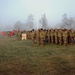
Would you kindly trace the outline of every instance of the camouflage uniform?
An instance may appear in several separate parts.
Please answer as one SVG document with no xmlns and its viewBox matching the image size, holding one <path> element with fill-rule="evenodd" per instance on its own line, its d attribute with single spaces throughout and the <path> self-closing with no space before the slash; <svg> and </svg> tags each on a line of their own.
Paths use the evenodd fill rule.
<svg viewBox="0 0 75 75">
<path fill-rule="evenodd" d="M 19 32 L 18 30 L 17 35 L 18 40 L 21 40 L 22 34 L 20 30 Z"/>
<path fill-rule="evenodd" d="M 43 29 L 41 29 L 40 34 L 40 43 L 43 47 L 44 44 L 45 36 Z"/>
<path fill-rule="evenodd" d="M 40 30 L 37 30 L 36 33 L 36 41 L 39 46 L 40 44 Z"/>
<path fill-rule="evenodd" d="M 48 35 L 48 43 L 51 43 L 51 30 L 48 30 L 47 37 Z"/>
<path fill-rule="evenodd" d="M 46 30 L 42 31 L 44 32 L 44 36 L 46 37 L 44 39 L 45 45 L 48 41 L 48 35 L 47 37 L 48 31 Z"/>
<path fill-rule="evenodd" d="M 54 33 L 55 37 L 55 44 L 58 44 L 58 30 L 56 28 Z"/>
<path fill-rule="evenodd" d="M 35 44 L 35 39 L 36 41 L 35 35 L 36 37 L 35 32 L 33 28 L 31 35 L 32 37 L 32 43 Z"/>
<path fill-rule="evenodd" d="M 74 44 L 74 43 L 75 31 L 73 29 L 69 32 L 70 36 L 70 44 Z"/>
<path fill-rule="evenodd" d="M 68 43 L 68 32 L 69 31 L 65 30 L 63 32 L 63 39 L 64 45 L 67 45 Z"/>
<path fill-rule="evenodd" d="M 68 44 L 70 44 L 70 30 L 66 30 L 68 31 Z"/>
<path fill-rule="evenodd" d="M 51 29 L 51 42 L 53 45 L 55 40 L 54 39 L 54 31 L 55 30 Z"/>
<path fill-rule="evenodd" d="M 63 42 L 63 36 L 61 28 L 58 33 L 58 37 L 59 43 L 61 46 Z"/>
</svg>

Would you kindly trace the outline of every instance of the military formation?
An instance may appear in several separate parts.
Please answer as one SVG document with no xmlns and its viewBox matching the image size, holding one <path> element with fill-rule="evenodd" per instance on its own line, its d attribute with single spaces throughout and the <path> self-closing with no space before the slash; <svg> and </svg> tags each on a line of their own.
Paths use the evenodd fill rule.
<svg viewBox="0 0 75 75">
<path fill-rule="evenodd" d="M 32 43 L 35 44 L 42 45 L 43 46 L 48 43 L 48 44 L 52 44 L 65 45 L 65 46 L 69 44 L 73 45 L 74 44 L 75 30 L 71 29 L 70 30 L 68 29 L 46 29 L 48 30 L 44 29 L 40 29 L 36 30 L 32 29 L 31 34 Z"/>
<path fill-rule="evenodd" d="M 24 32 L 20 31 L 17 31 L 16 35 L 18 40 L 21 40 L 22 38 L 22 33 L 26 33 L 27 37 L 27 40 L 30 40 L 28 39 L 32 40 L 32 44 L 35 44 L 43 46 L 47 44 L 52 44 L 65 45 L 65 46 L 69 44 L 73 45 L 74 43 L 75 34 L 75 30 L 71 29 L 46 29 L 48 30 L 44 29 L 40 29 L 36 30 L 32 29 L 31 31 L 22 31 Z"/>
</svg>

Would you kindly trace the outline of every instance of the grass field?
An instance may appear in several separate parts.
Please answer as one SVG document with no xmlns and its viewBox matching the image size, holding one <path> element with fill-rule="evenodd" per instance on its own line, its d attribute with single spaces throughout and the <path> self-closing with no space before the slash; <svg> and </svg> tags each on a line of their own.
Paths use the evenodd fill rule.
<svg viewBox="0 0 75 75">
<path fill-rule="evenodd" d="M 43 46 L 32 45 L 32 42 L 30 40 L 24 41 L 19 41 L 15 39 L 17 38 L 12 37 L 14 38 L 0 37 L 0 75 L 75 75 L 75 45 L 62 46 L 58 45 L 51 45 L 51 44 Z"/>
</svg>

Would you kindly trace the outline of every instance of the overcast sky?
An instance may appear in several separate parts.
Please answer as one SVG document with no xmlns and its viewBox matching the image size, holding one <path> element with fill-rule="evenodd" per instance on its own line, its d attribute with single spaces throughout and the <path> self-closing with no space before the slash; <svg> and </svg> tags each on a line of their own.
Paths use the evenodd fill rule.
<svg viewBox="0 0 75 75">
<path fill-rule="evenodd" d="M 12 25 L 17 21 L 22 20 L 20 21 L 25 22 L 26 19 L 29 14 L 33 14 L 36 20 L 38 17 L 38 19 L 41 18 L 42 15 L 45 14 L 46 14 L 47 18 L 49 21 L 49 23 L 56 23 L 60 21 L 61 21 L 62 17 L 63 14 L 66 13 L 68 13 L 66 14 L 70 17 L 75 17 L 75 0 L 0 0 L 0 28 L 1 26 L 5 26 L 10 25 L 8 26 Z"/>
</svg>

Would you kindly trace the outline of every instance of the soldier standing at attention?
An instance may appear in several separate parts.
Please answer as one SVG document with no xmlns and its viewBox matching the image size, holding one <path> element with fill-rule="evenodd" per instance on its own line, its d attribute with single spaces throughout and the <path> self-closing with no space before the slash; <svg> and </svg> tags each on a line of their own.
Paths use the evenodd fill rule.
<svg viewBox="0 0 75 75">
<path fill-rule="evenodd" d="M 51 43 L 51 31 L 52 30 L 48 29 L 48 34 L 47 32 L 48 39 L 48 43 Z"/>
<path fill-rule="evenodd" d="M 16 34 L 17 39 L 20 40 L 21 40 L 21 36 L 22 37 L 21 31 L 17 31 Z"/>
<path fill-rule="evenodd" d="M 59 29 L 58 36 L 59 40 L 59 44 L 62 45 L 63 41 L 63 36 L 62 29 Z"/>
<path fill-rule="evenodd" d="M 68 44 L 70 44 L 70 31 L 71 30 L 67 29 L 68 33 Z"/>
<path fill-rule="evenodd" d="M 68 44 L 68 32 L 65 28 L 65 30 L 63 30 L 63 42 L 65 46 Z"/>
<path fill-rule="evenodd" d="M 31 38 L 32 36 L 32 43 L 35 44 L 35 41 L 36 37 L 35 39 L 36 34 L 35 36 L 35 31 L 36 30 L 32 29 Z"/>
<path fill-rule="evenodd" d="M 44 38 L 45 36 L 44 40 L 45 44 L 48 43 L 48 38 L 47 33 L 48 35 L 48 30 L 44 29 L 46 30 L 43 30 L 44 34 Z"/>
<path fill-rule="evenodd" d="M 40 32 L 40 43 L 43 47 L 44 44 L 45 36 L 43 29 L 41 29 Z"/>
<path fill-rule="evenodd" d="M 39 46 L 40 44 L 40 30 L 37 30 L 36 33 L 36 41 Z"/>
<path fill-rule="evenodd" d="M 19 30 L 18 35 L 19 40 L 21 40 L 22 36 L 21 30 L 20 32 Z"/>
<path fill-rule="evenodd" d="M 55 44 L 58 44 L 58 30 L 56 28 L 54 33 L 55 39 Z"/>
<path fill-rule="evenodd" d="M 73 45 L 74 43 L 75 32 L 72 28 L 70 32 L 69 31 L 70 37 L 70 44 Z"/>
<path fill-rule="evenodd" d="M 55 40 L 54 39 L 54 31 L 55 30 L 51 29 L 51 42 L 53 45 Z"/>
</svg>

